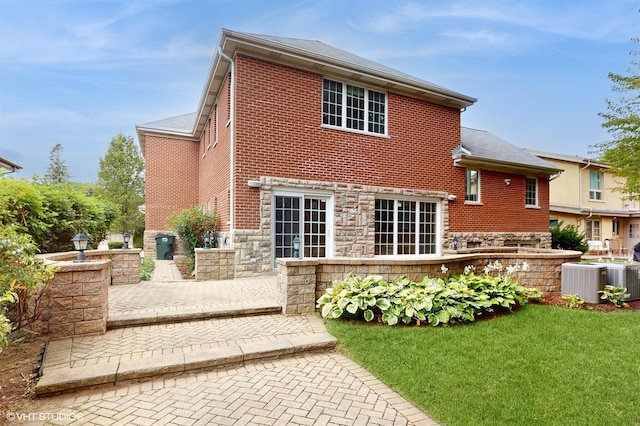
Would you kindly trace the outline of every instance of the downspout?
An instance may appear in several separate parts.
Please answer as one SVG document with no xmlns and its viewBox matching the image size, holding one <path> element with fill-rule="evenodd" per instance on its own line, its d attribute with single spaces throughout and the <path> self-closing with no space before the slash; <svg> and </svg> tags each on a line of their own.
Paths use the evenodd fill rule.
<svg viewBox="0 0 640 426">
<path fill-rule="evenodd" d="M 220 46 L 218 46 L 218 51 L 219 55 L 230 63 L 230 109 L 229 116 L 230 128 L 229 132 L 230 136 L 230 184 L 229 193 L 230 191 L 229 210 L 230 217 L 229 226 L 229 234 L 232 235 L 234 227 L 234 168 L 234 150 L 235 104 L 235 88 L 234 84 L 235 68 L 235 63 L 233 59 L 224 54 Z"/>
<path fill-rule="evenodd" d="M 581 213 L 583 209 L 582 198 L 582 171 L 591 166 L 591 160 L 587 160 L 587 164 L 579 170 L 579 209 Z M 592 208 L 590 208 L 590 213 L 587 219 L 591 217 L 592 215 Z M 586 226 L 585 224 L 585 228 L 586 230 Z"/>
</svg>

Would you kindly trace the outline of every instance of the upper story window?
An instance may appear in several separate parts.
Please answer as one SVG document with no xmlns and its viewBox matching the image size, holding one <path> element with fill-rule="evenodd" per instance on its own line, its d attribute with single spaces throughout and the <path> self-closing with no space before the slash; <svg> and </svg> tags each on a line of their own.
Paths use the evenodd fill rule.
<svg viewBox="0 0 640 426">
<path fill-rule="evenodd" d="M 526 179 L 525 194 L 525 202 L 526 206 L 533 207 L 538 207 L 538 182 L 537 178 L 533 178 L 527 177 Z"/>
<path fill-rule="evenodd" d="M 323 124 L 370 133 L 386 134 L 386 94 L 368 89 L 332 80 L 323 79 Z"/>
<path fill-rule="evenodd" d="M 603 199 L 602 188 L 603 176 L 603 172 L 589 171 L 589 200 L 602 201 Z"/>
<path fill-rule="evenodd" d="M 478 202 L 479 200 L 479 171 L 477 170 L 466 169 L 465 173 L 466 189 L 465 201 Z"/>
</svg>

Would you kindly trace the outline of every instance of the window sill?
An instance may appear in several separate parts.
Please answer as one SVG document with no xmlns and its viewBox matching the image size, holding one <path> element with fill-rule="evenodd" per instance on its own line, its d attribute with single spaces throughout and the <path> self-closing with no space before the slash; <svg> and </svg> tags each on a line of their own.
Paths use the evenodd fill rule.
<svg viewBox="0 0 640 426">
<path fill-rule="evenodd" d="M 362 131 L 354 129 L 323 124 L 321 124 L 321 128 L 330 129 L 334 130 L 347 132 L 352 133 L 369 136 L 377 137 L 386 139 L 390 139 L 390 137 L 386 134 L 375 133 L 366 131 Z"/>
<path fill-rule="evenodd" d="M 479 206 L 483 206 L 483 203 L 479 201 L 466 201 L 465 200 L 464 205 Z"/>
<path fill-rule="evenodd" d="M 525 208 L 530 209 L 535 209 L 540 210 L 541 208 L 540 206 L 534 205 L 525 205 Z"/>
</svg>

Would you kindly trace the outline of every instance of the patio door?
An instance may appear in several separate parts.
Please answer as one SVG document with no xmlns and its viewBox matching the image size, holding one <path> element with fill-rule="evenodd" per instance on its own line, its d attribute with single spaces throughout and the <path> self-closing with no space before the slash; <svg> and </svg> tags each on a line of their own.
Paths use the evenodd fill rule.
<svg viewBox="0 0 640 426">
<path fill-rule="evenodd" d="M 301 256 L 308 258 L 326 257 L 330 252 L 329 230 L 327 224 L 331 223 L 328 219 L 330 212 L 329 206 L 331 197 L 312 195 L 275 195 L 274 199 L 273 248 L 273 264 L 275 268 L 275 259 L 280 258 L 293 257 L 293 239 L 298 235 L 301 241 L 300 252 Z"/>
</svg>

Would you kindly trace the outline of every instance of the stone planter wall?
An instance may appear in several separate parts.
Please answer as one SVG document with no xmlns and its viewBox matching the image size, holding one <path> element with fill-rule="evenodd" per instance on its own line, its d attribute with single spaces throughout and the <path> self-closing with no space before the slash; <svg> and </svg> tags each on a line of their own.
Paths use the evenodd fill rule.
<svg viewBox="0 0 640 426">
<path fill-rule="evenodd" d="M 508 248 L 502 247 L 482 252 L 474 249 L 466 250 L 462 253 L 452 253 L 438 258 L 422 259 L 374 259 L 364 258 L 318 259 L 308 260 L 278 259 L 278 288 L 284 314 L 297 314 L 313 312 L 315 308 L 315 302 L 335 280 L 341 280 L 349 273 L 360 276 L 381 275 L 386 281 L 392 281 L 404 275 L 415 281 L 421 280 L 424 276 L 439 277 L 443 276 L 442 269 L 443 264 L 447 269 L 447 274 L 462 273 L 467 264 L 474 266 L 477 273 L 481 273 L 486 265 L 492 262 L 499 261 L 504 267 L 518 263 L 528 262 L 529 270 L 517 273 L 514 277 L 521 285 L 536 288 L 544 292 L 559 292 L 561 287 L 561 276 L 562 264 L 568 262 L 580 262 L 581 252 L 542 249 Z M 308 296 L 313 288 L 313 297 Z"/>
</svg>

